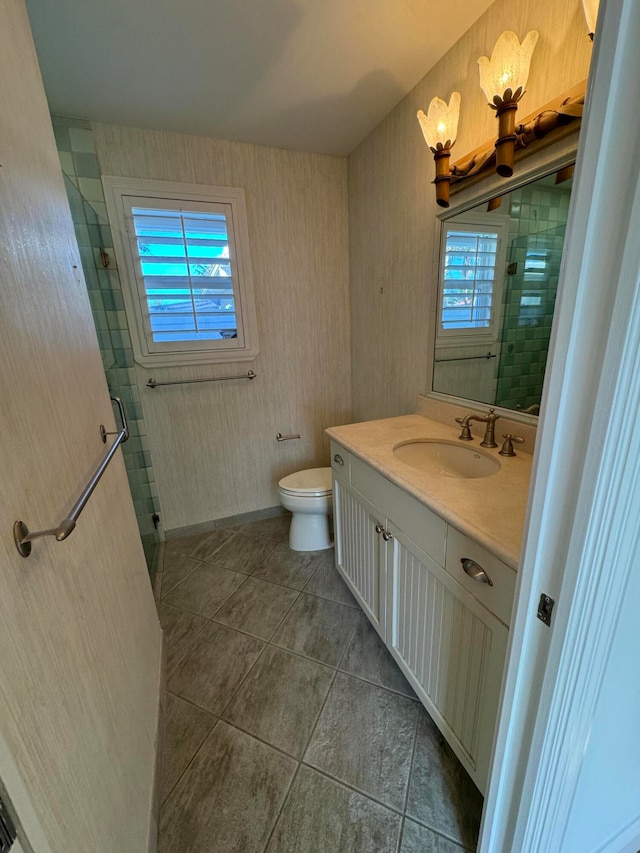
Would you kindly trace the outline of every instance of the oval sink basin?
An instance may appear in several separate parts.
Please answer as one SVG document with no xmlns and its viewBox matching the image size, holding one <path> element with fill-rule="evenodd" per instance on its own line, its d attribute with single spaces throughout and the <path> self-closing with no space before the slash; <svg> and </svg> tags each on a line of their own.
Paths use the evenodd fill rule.
<svg viewBox="0 0 640 853">
<path fill-rule="evenodd" d="M 448 477 L 465 479 L 486 477 L 497 473 L 501 467 L 500 461 L 472 447 L 440 440 L 420 439 L 399 444 L 393 448 L 394 455 L 407 464 L 426 473 Z"/>
</svg>

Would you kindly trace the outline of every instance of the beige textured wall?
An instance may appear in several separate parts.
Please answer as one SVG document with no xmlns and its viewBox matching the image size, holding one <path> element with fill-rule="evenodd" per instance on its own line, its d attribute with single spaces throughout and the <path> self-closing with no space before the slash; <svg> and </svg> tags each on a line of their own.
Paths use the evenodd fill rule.
<svg viewBox="0 0 640 853">
<path fill-rule="evenodd" d="M 578 0 L 562 3 L 552 0 L 498 0 L 349 157 L 349 224 L 353 391 L 354 418 L 363 420 L 414 412 L 416 394 L 429 391 L 434 331 L 434 302 L 437 284 L 433 274 L 436 207 L 433 188 L 434 164 L 416 121 L 417 109 L 426 109 L 434 95 L 448 99 L 454 89 L 462 94 L 461 118 L 453 161 L 494 135 L 497 124 L 478 84 L 477 57 L 489 54 L 502 30 L 512 29 L 522 38 L 529 29 L 537 29 L 541 34 L 532 61 L 528 90 L 521 103 L 520 114 L 526 115 L 587 77 L 592 47 L 587 35 L 582 8 Z"/>
<path fill-rule="evenodd" d="M 328 445 L 323 428 L 351 420 L 348 267 L 347 188 L 346 159 L 197 137 L 97 124 L 94 129 L 96 147 L 103 174 L 241 187 L 245 188 L 261 352 L 254 362 L 147 370 L 136 367 L 165 528 L 171 529 L 277 505 L 277 481 L 285 474 L 306 467 L 328 464 Z M 151 374 L 156 380 L 244 373 L 251 367 L 259 376 L 252 381 L 175 386 L 151 391 L 143 387 Z M 302 440 L 276 443 L 275 433 L 301 433 Z"/>
</svg>

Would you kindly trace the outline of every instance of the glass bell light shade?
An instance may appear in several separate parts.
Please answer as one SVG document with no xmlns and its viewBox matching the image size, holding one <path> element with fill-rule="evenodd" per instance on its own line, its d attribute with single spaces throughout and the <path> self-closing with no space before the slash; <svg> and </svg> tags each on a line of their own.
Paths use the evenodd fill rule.
<svg viewBox="0 0 640 853">
<path fill-rule="evenodd" d="M 426 115 L 422 110 L 418 111 L 417 116 L 426 142 L 430 149 L 435 153 L 439 150 L 451 148 L 456 138 L 459 119 L 461 97 L 458 92 L 452 92 L 449 104 L 437 97 L 432 98 Z"/>
<path fill-rule="evenodd" d="M 443 207 L 449 207 L 449 189 L 451 178 L 449 171 L 450 150 L 456 139 L 459 118 L 461 97 L 457 91 L 451 95 L 449 104 L 437 97 L 433 98 L 430 104 L 426 115 L 422 110 L 418 111 L 417 116 L 426 142 L 434 156 L 436 171 L 435 183 L 437 204 Z"/>
<path fill-rule="evenodd" d="M 490 104 L 494 109 L 503 102 L 518 101 L 522 95 L 528 79 L 532 55 L 539 36 L 538 31 L 530 30 L 521 44 L 515 32 L 509 31 L 503 32 L 496 42 L 490 59 L 485 56 L 479 57 L 480 84 Z"/>
<path fill-rule="evenodd" d="M 593 38 L 595 31 L 597 20 L 600 0 L 582 0 L 584 12 L 590 37 Z"/>
</svg>

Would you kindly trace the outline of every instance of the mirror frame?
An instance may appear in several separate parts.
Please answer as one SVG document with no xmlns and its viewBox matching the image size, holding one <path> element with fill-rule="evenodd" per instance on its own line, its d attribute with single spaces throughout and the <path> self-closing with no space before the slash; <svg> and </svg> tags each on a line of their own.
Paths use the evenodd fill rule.
<svg viewBox="0 0 640 853">
<path fill-rule="evenodd" d="M 485 411 L 491 404 L 447 394 L 433 390 L 437 310 L 439 293 L 441 232 L 443 222 L 486 202 L 498 195 L 503 195 L 576 162 L 579 137 L 573 134 L 517 163 L 513 176 L 506 180 L 494 173 L 455 194 L 455 204 L 435 216 L 435 225 L 432 279 L 436 284 L 432 289 L 430 310 L 431 322 L 431 342 L 428 360 L 428 378 L 430 387 L 425 397 L 469 408 L 473 411 Z M 536 426 L 539 416 L 522 413 L 517 410 L 494 406 L 496 412 L 502 417 Z M 573 217 L 570 209 L 569 224 Z"/>
</svg>

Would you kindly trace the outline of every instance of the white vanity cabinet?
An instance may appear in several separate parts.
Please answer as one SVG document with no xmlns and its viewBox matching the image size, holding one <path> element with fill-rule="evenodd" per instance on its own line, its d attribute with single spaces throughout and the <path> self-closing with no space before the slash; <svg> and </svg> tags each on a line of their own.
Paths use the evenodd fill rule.
<svg viewBox="0 0 640 853">
<path fill-rule="evenodd" d="M 451 526 L 416 499 L 336 443 L 332 442 L 332 465 L 334 473 L 334 514 L 337 567 L 442 733 L 483 793 L 486 786 L 508 637 L 508 623 L 516 573 Z M 492 587 L 471 579 L 462 571 L 460 560 L 466 556 L 482 566 L 493 581 Z"/>
<path fill-rule="evenodd" d="M 334 477 L 334 524 L 337 565 L 370 621 L 385 641 L 386 635 L 386 547 L 381 535 L 384 529 L 384 518 L 364 497 L 353 490 L 348 483 L 339 477 Z"/>
</svg>

